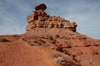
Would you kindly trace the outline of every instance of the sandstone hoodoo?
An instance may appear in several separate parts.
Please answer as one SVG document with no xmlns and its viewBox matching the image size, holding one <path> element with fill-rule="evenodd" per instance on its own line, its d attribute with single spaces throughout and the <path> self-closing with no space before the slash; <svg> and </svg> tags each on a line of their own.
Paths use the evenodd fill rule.
<svg viewBox="0 0 100 66">
<path fill-rule="evenodd" d="M 42 3 L 39 3 L 41 4 L 35 6 L 35 11 L 32 12 L 32 15 L 28 16 L 27 19 L 28 24 L 25 29 L 26 29 L 27 32 L 23 34 L 17 35 L 1 35 L 0 38 L 0 66 L 100 66 L 100 40 L 93 39 L 85 35 L 83 35 L 77 32 L 76 31 L 77 24 L 75 22 L 71 22 L 68 20 L 64 20 L 66 19 L 56 16 L 49 16 L 49 15 L 45 13 L 46 5 Z"/>
<path fill-rule="evenodd" d="M 34 7 L 36 11 L 34 11 L 31 13 L 33 14 L 27 17 L 27 22 L 29 23 L 26 27 L 26 31 L 29 32 L 31 32 L 35 30 L 33 29 L 40 28 L 57 28 L 68 29 L 72 31 L 76 32 L 76 30 L 77 24 L 75 22 L 71 22 L 67 20 L 66 20 L 63 18 L 56 16 L 51 16 L 47 15 L 44 11 L 46 9 L 46 5 L 42 3 L 39 4 Z"/>
<path fill-rule="evenodd" d="M 45 10 L 47 8 L 45 4 L 43 3 L 41 3 L 39 4 L 34 7 L 36 11 L 37 10 L 42 10 L 40 9 Z"/>
<path fill-rule="evenodd" d="M 57 45 L 54 45 L 54 49 L 57 50 L 61 51 L 62 49 L 66 49 L 62 47 L 85 47 L 95 45 L 99 45 L 99 41 L 86 36 L 87 35 L 83 35 L 76 32 L 76 30 L 77 24 L 75 22 L 71 22 L 68 20 L 64 20 L 66 19 L 56 16 L 51 16 L 47 15 L 44 11 L 44 7 L 46 7 L 46 5 L 42 3 L 43 4 L 36 5 L 35 8 L 39 8 L 35 10 L 37 11 L 33 11 L 32 14 L 33 15 L 28 16 L 27 19 L 28 24 L 25 29 L 26 29 L 27 33 L 26 31 L 27 36 L 29 34 L 36 36 L 41 36 L 39 37 L 46 39 L 44 38 L 48 39 L 52 37 L 52 39 L 55 41 L 53 42 Z M 57 37 L 58 36 L 60 37 Z"/>
</svg>

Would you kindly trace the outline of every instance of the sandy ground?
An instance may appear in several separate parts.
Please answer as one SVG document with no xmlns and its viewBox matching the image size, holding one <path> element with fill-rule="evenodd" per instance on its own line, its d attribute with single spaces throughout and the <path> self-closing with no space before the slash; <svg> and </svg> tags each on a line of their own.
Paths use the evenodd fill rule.
<svg viewBox="0 0 100 66">
<path fill-rule="evenodd" d="M 49 31 L 42 29 L 41 30 L 37 29 L 35 32 L 31 33 L 27 33 L 19 35 L 4 35 L 0 36 L 0 40 L 1 38 L 5 38 L 8 40 L 3 42 L 1 40 L 0 42 L 0 66 L 100 66 L 100 41 L 98 40 L 93 39 L 75 32 L 68 31 L 60 30 L 56 30 L 56 31 L 50 29 Z M 56 58 L 51 58 L 50 55 L 52 53 L 56 53 L 54 52 L 58 52 L 64 60 L 65 64 L 64 65 L 58 64 L 60 63 L 54 62 L 54 60 Z M 54 31 L 54 33 L 52 32 Z"/>
</svg>

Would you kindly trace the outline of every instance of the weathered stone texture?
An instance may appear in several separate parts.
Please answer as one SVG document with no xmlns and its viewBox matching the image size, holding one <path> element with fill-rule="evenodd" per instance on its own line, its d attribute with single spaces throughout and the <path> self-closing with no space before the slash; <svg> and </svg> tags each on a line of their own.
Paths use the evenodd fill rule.
<svg viewBox="0 0 100 66">
<path fill-rule="evenodd" d="M 56 16 L 51 16 L 47 15 L 44 11 L 46 9 L 46 5 L 42 3 L 39 4 L 34 7 L 36 11 L 34 11 L 31 13 L 33 14 L 27 17 L 27 22 L 30 23 L 26 26 L 26 30 L 27 32 L 32 31 L 36 28 L 59 28 L 68 29 L 72 31 L 76 32 L 76 30 L 77 24 L 75 22 L 71 22 L 68 20 L 64 20 L 66 19 Z"/>
</svg>

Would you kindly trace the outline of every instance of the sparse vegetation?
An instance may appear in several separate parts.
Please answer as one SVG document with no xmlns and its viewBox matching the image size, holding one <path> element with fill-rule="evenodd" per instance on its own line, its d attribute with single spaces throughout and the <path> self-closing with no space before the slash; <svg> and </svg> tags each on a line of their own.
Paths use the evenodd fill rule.
<svg viewBox="0 0 100 66">
<path fill-rule="evenodd" d="M 64 59 L 62 57 L 58 57 L 54 59 L 54 62 L 61 64 L 59 65 L 64 65 L 65 63 Z"/>
<path fill-rule="evenodd" d="M 92 52 L 92 50 L 89 51 Z"/>
<path fill-rule="evenodd" d="M 90 59 L 90 57 L 86 57 L 89 59 Z"/>
<path fill-rule="evenodd" d="M 32 45 L 34 44 L 30 43 L 31 46 L 34 46 Z"/>
<path fill-rule="evenodd" d="M 32 47 L 34 45 L 30 42 L 32 41 L 28 41 L 28 45 L 29 43 Z"/>
<path fill-rule="evenodd" d="M 93 55 L 96 57 L 97 57 L 97 55 Z"/>
<path fill-rule="evenodd" d="M 95 59 L 94 59 L 95 61 L 97 60 Z"/>
<path fill-rule="evenodd" d="M 4 42 L 8 41 L 7 38 L 2 38 L 1 37 L 0 42 Z"/>
<path fill-rule="evenodd" d="M 69 55 L 69 53 L 65 51 L 62 53 Z"/>
<path fill-rule="evenodd" d="M 32 43 L 30 42 L 32 41 L 28 41 L 28 44 Z"/>
<path fill-rule="evenodd" d="M 80 51 L 81 54 L 84 52 Z"/>
<path fill-rule="evenodd" d="M 49 37 L 50 40 L 54 40 L 52 36 Z"/>
<path fill-rule="evenodd" d="M 50 54 L 49 57 L 54 58 L 54 62 L 61 64 L 59 65 L 64 65 L 65 63 L 64 59 L 63 59 L 61 54 L 57 52 L 54 52 Z"/>
<path fill-rule="evenodd" d="M 44 43 L 46 42 L 44 41 L 43 41 L 40 37 L 39 40 L 40 41 Z"/>
<path fill-rule="evenodd" d="M 85 57 L 85 55 L 82 56 Z"/>
<path fill-rule="evenodd" d="M 83 60 L 78 59 L 79 62 Z"/>
<path fill-rule="evenodd" d="M 59 38 L 60 36 L 57 34 L 55 34 L 55 38 Z"/>
<path fill-rule="evenodd" d="M 90 65 L 92 65 L 92 62 L 89 62 Z"/>
<path fill-rule="evenodd" d="M 53 49 L 53 46 L 50 46 L 51 49 Z"/>
<path fill-rule="evenodd" d="M 43 39 L 39 38 L 40 41 L 43 41 L 41 40 Z"/>
<path fill-rule="evenodd" d="M 25 40 L 24 36 L 23 38 L 22 36 L 22 40 Z"/>
<path fill-rule="evenodd" d="M 37 43 L 37 41 L 35 39 L 33 42 Z"/>
<path fill-rule="evenodd" d="M 52 59 L 53 58 L 62 57 L 62 55 L 57 52 L 54 52 L 49 55 Z"/>
<path fill-rule="evenodd" d="M 46 46 L 49 46 L 49 44 L 46 44 Z"/>
</svg>

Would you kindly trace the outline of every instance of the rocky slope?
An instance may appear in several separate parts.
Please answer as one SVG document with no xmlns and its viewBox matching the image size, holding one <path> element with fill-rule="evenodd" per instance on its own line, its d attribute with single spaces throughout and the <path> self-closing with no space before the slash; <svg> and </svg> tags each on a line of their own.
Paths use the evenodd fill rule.
<svg viewBox="0 0 100 66">
<path fill-rule="evenodd" d="M 75 22 L 71 22 L 60 17 L 54 16 L 50 16 L 45 13 L 44 10 L 47 8 L 45 4 L 41 3 L 34 7 L 36 11 L 34 11 L 33 10 L 32 15 L 28 16 L 27 19 L 28 24 L 25 29 L 26 29 L 27 32 L 23 34 L 19 35 L 4 35 L 0 36 L 0 66 L 100 66 L 100 46 L 100 40 L 93 39 L 87 36 L 76 32 L 76 29 L 77 25 Z"/>
</svg>

